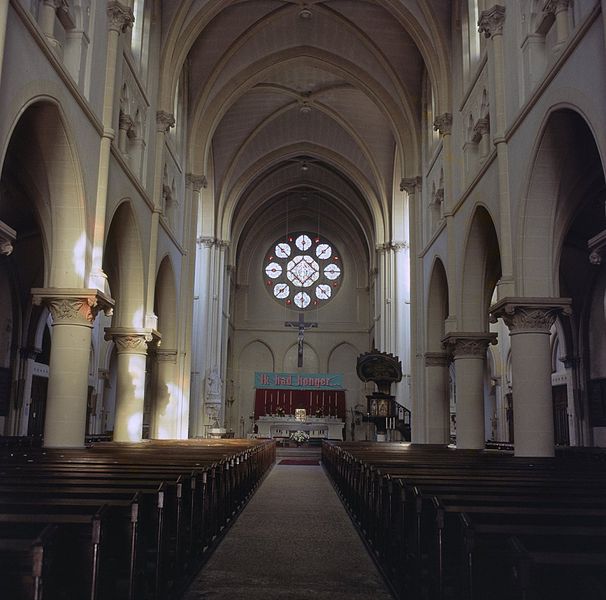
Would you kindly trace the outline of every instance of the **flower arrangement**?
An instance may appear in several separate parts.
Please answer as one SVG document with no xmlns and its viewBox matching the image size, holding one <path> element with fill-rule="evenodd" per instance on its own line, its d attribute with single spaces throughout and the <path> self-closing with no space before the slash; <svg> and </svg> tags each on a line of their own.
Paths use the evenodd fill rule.
<svg viewBox="0 0 606 600">
<path fill-rule="evenodd" d="M 308 441 L 310 436 L 305 432 L 300 430 L 295 432 L 290 435 L 290 439 L 297 443 L 298 444 L 304 443 L 304 442 Z"/>
</svg>

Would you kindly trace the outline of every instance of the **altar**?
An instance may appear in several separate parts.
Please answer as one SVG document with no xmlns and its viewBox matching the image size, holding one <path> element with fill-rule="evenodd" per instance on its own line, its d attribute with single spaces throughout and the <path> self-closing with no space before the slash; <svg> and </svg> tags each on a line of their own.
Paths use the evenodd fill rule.
<svg viewBox="0 0 606 600">
<path fill-rule="evenodd" d="M 320 439 L 343 440 L 342 433 L 344 422 L 336 416 L 318 417 L 308 417 L 304 420 L 300 420 L 291 415 L 280 416 L 274 415 L 265 415 L 259 417 L 256 422 L 258 436 L 270 438 L 279 437 L 290 437 L 291 434 L 297 431 L 305 431 L 310 437 L 310 439 Z"/>
<path fill-rule="evenodd" d="M 254 414 L 257 436 L 262 437 L 288 437 L 296 431 L 303 431 L 309 435 L 311 439 L 323 439 L 342 440 L 345 420 L 345 391 L 343 387 L 343 378 L 341 374 L 316 373 L 288 373 L 256 372 L 255 377 L 255 409 Z"/>
</svg>

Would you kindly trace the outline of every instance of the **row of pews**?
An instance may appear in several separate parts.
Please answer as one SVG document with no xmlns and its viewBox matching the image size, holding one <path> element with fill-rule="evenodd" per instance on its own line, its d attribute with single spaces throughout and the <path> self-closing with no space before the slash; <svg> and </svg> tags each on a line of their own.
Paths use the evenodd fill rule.
<svg viewBox="0 0 606 600">
<path fill-rule="evenodd" d="M 566 600 L 572 598 L 595 600 L 606 598 L 606 471 L 602 460 L 553 458 L 521 458 L 497 451 L 465 451 L 446 447 L 395 443 L 323 442 L 322 460 L 337 490 L 397 597 L 419 600 Z"/>
<path fill-rule="evenodd" d="M 137 444 L 99 443 L 84 449 L 0 448 L 0 600 L 161 600 L 179 597 L 235 516 L 246 502 L 275 460 L 275 445 L 273 441 L 241 440 L 191 440 L 180 442 L 148 442 Z"/>
</svg>

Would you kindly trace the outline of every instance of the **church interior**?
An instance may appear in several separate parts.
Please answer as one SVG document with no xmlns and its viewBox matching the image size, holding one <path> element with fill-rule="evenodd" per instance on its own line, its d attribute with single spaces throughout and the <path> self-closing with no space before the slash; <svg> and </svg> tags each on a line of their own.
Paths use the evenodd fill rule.
<svg viewBox="0 0 606 600">
<path fill-rule="evenodd" d="M 0 11 L 0 600 L 268 598 L 475 600 L 606 598 L 606 180 L 606 0 L 3 0 Z"/>
</svg>

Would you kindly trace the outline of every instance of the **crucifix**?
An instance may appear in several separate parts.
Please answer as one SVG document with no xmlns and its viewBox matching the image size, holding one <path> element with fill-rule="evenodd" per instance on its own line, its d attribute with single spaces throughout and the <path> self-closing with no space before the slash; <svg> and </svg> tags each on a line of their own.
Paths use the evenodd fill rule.
<svg viewBox="0 0 606 600">
<path fill-rule="evenodd" d="M 298 321 L 287 321 L 283 324 L 288 327 L 298 328 L 298 361 L 297 366 L 302 368 L 303 364 L 303 351 L 304 335 L 305 329 L 310 328 L 314 328 L 318 326 L 318 322 L 305 322 L 304 317 L 304 313 L 300 312 Z"/>
</svg>

